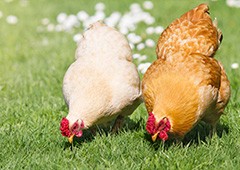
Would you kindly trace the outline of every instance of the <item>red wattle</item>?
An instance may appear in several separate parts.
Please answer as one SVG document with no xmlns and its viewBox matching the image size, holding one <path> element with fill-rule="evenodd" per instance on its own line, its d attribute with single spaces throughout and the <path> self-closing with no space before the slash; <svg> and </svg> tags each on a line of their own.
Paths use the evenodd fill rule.
<svg viewBox="0 0 240 170">
<path fill-rule="evenodd" d="M 168 139 L 168 135 L 166 131 L 162 130 L 159 134 L 159 138 L 163 140 L 164 141 L 166 141 Z"/>
</svg>

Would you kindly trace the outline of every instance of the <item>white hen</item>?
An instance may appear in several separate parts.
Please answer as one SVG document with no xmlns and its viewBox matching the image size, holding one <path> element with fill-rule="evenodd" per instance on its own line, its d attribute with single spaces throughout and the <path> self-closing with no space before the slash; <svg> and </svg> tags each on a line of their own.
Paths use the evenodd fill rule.
<svg viewBox="0 0 240 170">
<path fill-rule="evenodd" d="M 134 111 L 141 102 L 140 81 L 136 67 L 132 61 L 132 56 L 130 47 L 125 37 L 116 30 L 107 26 L 101 22 L 96 22 L 85 32 L 78 45 L 76 52 L 76 61 L 70 66 L 65 75 L 63 82 L 63 92 L 64 98 L 69 108 L 69 112 L 66 118 L 63 118 L 61 122 L 61 127 L 62 135 L 68 137 L 71 143 L 74 135 L 78 137 L 82 136 L 82 129 L 86 129 L 95 125 L 103 124 L 117 118 L 113 127 L 113 131 L 119 128 L 124 116 L 129 115 Z"/>
</svg>

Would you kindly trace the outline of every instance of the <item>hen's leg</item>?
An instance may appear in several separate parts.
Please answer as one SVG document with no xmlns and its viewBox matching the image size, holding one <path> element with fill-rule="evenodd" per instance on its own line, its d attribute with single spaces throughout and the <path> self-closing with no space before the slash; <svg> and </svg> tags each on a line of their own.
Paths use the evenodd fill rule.
<svg viewBox="0 0 240 170">
<path fill-rule="evenodd" d="M 217 129 L 216 128 L 218 121 L 216 121 L 216 122 L 211 124 L 211 129 L 210 130 L 209 137 L 211 138 L 215 135 L 217 134 Z"/>
<path fill-rule="evenodd" d="M 98 127 L 92 127 L 90 130 L 91 134 L 94 136 L 96 136 L 97 128 Z"/>
<path fill-rule="evenodd" d="M 111 133 L 117 133 L 119 130 L 123 125 L 124 120 L 124 116 L 120 115 L 116 118 L 116 119 L 112 128 Z"/>
</svg>

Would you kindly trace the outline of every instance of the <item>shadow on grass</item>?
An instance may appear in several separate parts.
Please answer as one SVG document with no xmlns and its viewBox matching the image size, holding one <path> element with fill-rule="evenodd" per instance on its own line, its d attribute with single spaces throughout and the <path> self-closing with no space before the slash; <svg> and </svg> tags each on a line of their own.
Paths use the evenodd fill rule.
<svg viewBox="0 0 240 170">
<path fill-rule="evenodd" d="M 79 147 L 83 144 L 81 143 L 92 142 L 90 141 L 94 140 L 94 135 L 89 131 L 91 130 L 84 130 L 83 132 L 83 136 L 79 138 L 78 137 L 74 137 L 73 142 L 71 145 L 69 142 L 65 142 L 64 149 L 65 150 L 69 148 L 72 150 L 73 145 L 75 147 Z"/>
<path fill-rule="evenodd" d="M 111 133 L 111 129 L 114 122 L 113 120 L 113 122 L 109 124 L 110 125 L 106 127 L 102 126 L 99 126 L 89 129 L 83 131 L 83 136 L 79 138 L 75 137 L 74 138 L 73 142 L 71 145 L 69 142 L 65 142 L 64 149 L 65 150 L 69 148 L 72 150 L 72 146 L 77 147 L 81 147 L 82 143 L 85 143 L 93 141 L 95 137 L 95 135 L 96 134 L 100 135 L 101 136 L 103 135 L 108 136 L 109 134 L 114 135 L 118 134 L 118 132 L 117 132 L 113 134 Z M 136 122 L 132 120 L 128 117 L 126 117 L 124 121 L 123 127 L 119 129 L 119 132 L 124 131 L 136 131 L 140 129 L 141 128 L 141 124 L 145 122 L 144 121 L 142 118 L 141 120 Z M 96 131 L 95 134 L 93 132 L 92 134 L 91 130 L 95 129 Z"/>
<path fill-rule="evenodd" d="M 181 142 L 171 139 L 163 143 L 160 139 L 154 142 L 152 142 L 151 136 L 146 132 L 145 131 L 144 137 L 145 141 L 146 139 L 154 149 L 155 150 L 159 150 L 157 149 L 162 148 L 166 150 L 173 145 L 178 145 L 182 147 L 187 147 L 193 145 L 198 145 L 202 143 L 206 143 L 210 133 L 210 125 L 207 124 L 203 122 L 201 122 L 191 130 L 184 138 Z M 74 137 L 73 145 L 67 142 L 65 144 L 64 150 L 68 148 L 72 150 L 72 146 L 77 147 L 81 147 L 82 143 L 90 142 L 94 140 L 95 136 L 91 131 L 92 130 L 84 130 L 83 132 L 83 136 L 80 138 Z M 145 122 L 143 118 L 136 122 L 127 117 L 128 118 L 125 118 L 123 127 L 119 130 L 119 132 L 124 131 L 128 132 L 132 132 L 137 131 L 141 129 L 145 126 Z M 220 139 L 224 133 L 228 134 L 229 132 L 229 128 L 227 125 L 223 124 L 218 124 L 217 127 L 217 135 Z M 111 129 L 112 125 L 111 125 L 107 127 L 98 126 L 96 131 L 100 136 L 104 135 L 109 136 L 107 135 L 111 134 Z M 117 134 L 113 134 L 111 135 L 115 135 Z"/>
<path fill-rule="evenodd" d="M 178 145 L 183 147 L 187 147 L 193 145 L 198 145 L 202 143 L 206 143 L 210 135 L 210 125 L 207 124 L 203 122 L 201 122 L 195 127 L 186 135 L 182 141 L 180 141 L 180 142 L 173 139 L 171 139 L 165 142 L 160 141 L 162 140 L 155 141 L 157 142 L 152 142 L 151 136 L 149 134 L 145 133 L 145 139 L 150 142 L 150 143 L 154 149 L 154 150 L 158 150 L 159 148 L 163 148 L 167 150 L 170 146 L 174 145 Z M 223 124 L 218 124 L 217 127 L 217 135 L 220 139 L 222 137 L 223 133 L 229 134 L 229 128 L 227 125 Z"/>
<path fill-rule="evenodd" d="M 134 121 L 131 119 L 127 117 L 127 119 L 126 117 L 124 121 L 124 125 L 122 129 L 123 130 L 128 132 L 131 131 L 129 132 L 137 131 L 141 129 L 142 129 L 143 126 L 145 126 L 145 120 L 142 118 L 136 122 L 137 121 Z"/>
<path fill-rule="evenodd" d="M 186 135 L 183 141 L 184 146 L 187 145 L 195 144 L 199 144 L 203 142 L 206 142 L 206 139 L 209 138 L 210 134 L 210 125 L 207 124 L 203 122 L 200 122 L 197 126 Z M 227 125 L 223 124 L 217 124 L 217 135 L 220 139 L 222 137 L 223 133 L 229 134 L 229 127 Z"/>
</svg>

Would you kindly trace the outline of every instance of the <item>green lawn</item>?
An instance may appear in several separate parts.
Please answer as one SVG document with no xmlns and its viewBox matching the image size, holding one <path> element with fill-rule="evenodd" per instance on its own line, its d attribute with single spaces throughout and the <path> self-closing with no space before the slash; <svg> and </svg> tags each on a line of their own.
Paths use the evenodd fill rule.
<svg viewBox="0 0 240 170">
<path fill-rule="evenodd" d="M 143 104 L 130 116 L 121 132 L 117 135 L 100 132 L 94 137 L 85 133 L 85 137 L 71 146 L 67 143 L 67 139 L 61 136 L 59 125 L 61 118 L 67 115 L 67 108 L 64 102 L 61 89 L 63 76 L 69 66 L 74 60 L 76 45 L 72 38 L 73 33 L 38 31 L 45 27 L 40 23 L 43 18 L 49 18 L 50 22 L 56 23 L 56 16 L 61 12 L 76 14 L 79 10 L 85 10 L 90 14 L 94 14 L 94 6 L 99 1 L 75 0 L 68 1 L 60 0 L 28 0 L 27 6 L 22 5 L 23 0 L 13 0 L 7 4 L 7 0 L 0 0 L 0 10 L 3 15 L 0 19 L 0 135 L 0 169 L 111 169 L 200 169 L 240 169 L 240 94 L 239 90 L 240 80 L 240 68 L 233 70 L 230 65 L 235 62 L 240 63 L 240 30 L 240 9 L 228 7 L 223 0 L 215 1 L 208 1 L 212 18 L 217 17 L 219 22 L 219 27 L 223 33 L 223 40 L 221 47 L 216 56 L 224 65 L 231 83 L 232 91 L 232 97 L 226 109 L 226 115 L 221 117 L 221 123 L 218 128 L 218 135 L 211 140 L 197 133 L 208 129 L 205 125 L 201 124 L 188 134 L 183 143 L 178 145 L 169 143 L 164 146 L 161 142 L 151 143 L 145 129 L 145 123 L 147 114 Z M 165 27 L 182 14 L 203 1 L 152 0 L 155 6 L 150 12 L 156 19 L 154 26 L 160 25 Z M 116 1 L 102 0 L 106 6 L 106 15 L 115 11 L 126 12 L 133 0 L 126 0 Z M 148 48 L 140 51 L 134 49 L 134 53 L 149 55 L 147 61 L 152 62 L 155 58 L 155 48 Z M 155 34 L 149 35 L 145 34 L 146 25 L 142 24 L 135 31 L 144 38 L 151 38 L 156 42 L 159 36 Z M 14 25 L 8 25 L 5 18 L 9 15 L 14 15 L 18 17 L 18 23 Z M 75 29 L 74 33 L 82 31 Z M 141 0 L 136 1 L 142 4 Z"/>
</svg>

